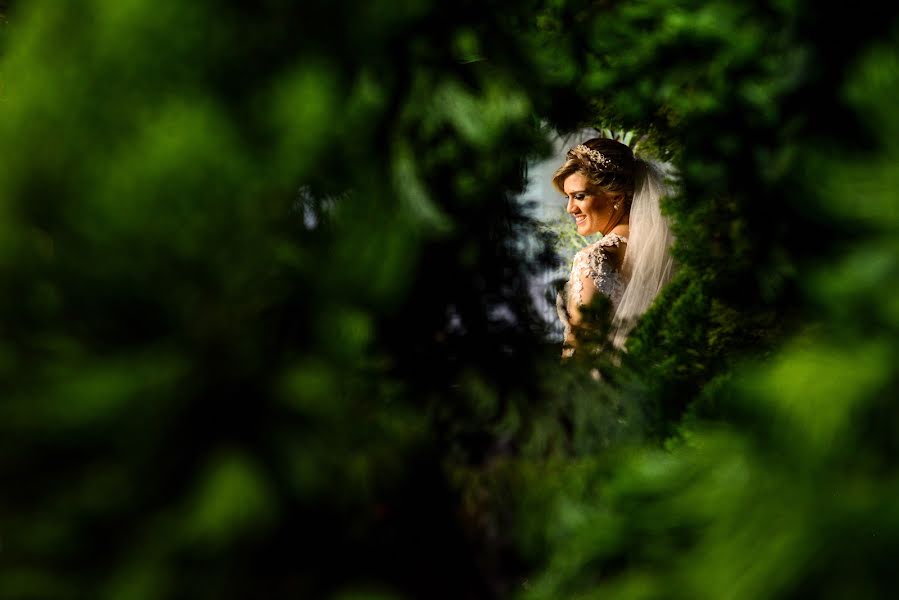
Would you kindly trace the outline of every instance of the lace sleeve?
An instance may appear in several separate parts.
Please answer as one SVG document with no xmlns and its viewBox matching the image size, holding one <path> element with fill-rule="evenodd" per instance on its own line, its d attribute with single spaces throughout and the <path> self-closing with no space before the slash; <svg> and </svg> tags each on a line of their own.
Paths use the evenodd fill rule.
<svg viewBox="0 0 899 600">
<path fill-rule="evenodd" d="M 615 235 L 611 235 L 597 243 L 581 250 L 575 257 L 572 269 L 571 284 L 573 288 L 571 301 L 576 302 L 578 306 L 588 304 L 594 293 L 598 292 L 614 299 L 618 288 L 619 280 L 615 258 L 612 254 L 612 248 L 618 248 L 624 239 Z"/>
</svg>

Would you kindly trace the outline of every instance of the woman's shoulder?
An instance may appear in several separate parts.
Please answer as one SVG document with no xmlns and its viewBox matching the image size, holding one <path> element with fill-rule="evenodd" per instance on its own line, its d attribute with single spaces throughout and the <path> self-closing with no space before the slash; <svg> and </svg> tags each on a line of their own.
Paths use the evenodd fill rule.
<svg viewBox="0 0 899 600">
<path fill-rule="evenodd" d="M 614 232 L 611 232 L 596 242 L 599 247 L 615 249 L 627 244 L 627 237 Z"/>
<path fill-rule="evenodd" d="M 584 257 L 592 256 L 611 253 L 615 253 L 627 243 L 627 238 L 616 233 L 609 233 L 600 239 L 584 247 L 578 251 L 577 256 Z"/>
</svg>

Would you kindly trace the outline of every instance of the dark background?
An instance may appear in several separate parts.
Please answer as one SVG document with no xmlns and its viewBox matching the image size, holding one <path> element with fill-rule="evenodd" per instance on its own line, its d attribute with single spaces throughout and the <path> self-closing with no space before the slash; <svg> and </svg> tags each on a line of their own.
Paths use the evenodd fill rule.
<svg viewBox="0 0 899 600">
<path fill-rule="evenodd" d="M 897 360 L 899 52 L 896 9 L 880 3 L 637 1 L 434 2 L 429 0 L 304 3 L 270 0 L 254 3 L 35 0 L 0 4 L 0 398 L 0 596 L 7 598 L 527 598 L 856 598 L 892 596 L 899 539 Z M 592 125 L 638 131 L 681 171 L 681 192 L 664 204 L 677 233 L 678 274 L 639 324 L 620 367 L 603 358 L 559 364 L 560 343 L 548 342 L 527 289 L 528 276 L 559 263 L 549 250 L 526 260 L 517 241 L 538 229 L 518 202 L 529 164 L 548 154 L 547 135 Z M 607 376 L 600 386 L 586 372 L 595 366 Z"/>
</svg>

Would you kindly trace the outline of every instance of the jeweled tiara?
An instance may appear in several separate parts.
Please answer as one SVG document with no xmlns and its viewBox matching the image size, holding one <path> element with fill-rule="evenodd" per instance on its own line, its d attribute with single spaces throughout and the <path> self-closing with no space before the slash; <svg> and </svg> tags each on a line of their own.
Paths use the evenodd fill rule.
<svg viewBox="0 0 899 600">
<path fill-rule="evenodd" d="M 613 161 L 598 151 L 590 148 L 583 144 L 579 144 L 571 149 L 570 152 L 575 155 L 594 163 L 601 168 L 608 169 L 613 167 L 614 165 Z"/>
</svg>

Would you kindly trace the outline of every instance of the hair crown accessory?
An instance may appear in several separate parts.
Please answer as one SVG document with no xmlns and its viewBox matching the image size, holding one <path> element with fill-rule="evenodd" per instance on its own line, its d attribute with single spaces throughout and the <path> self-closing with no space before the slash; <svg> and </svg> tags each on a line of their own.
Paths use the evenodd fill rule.
<svg viewBox="0 0 899 600">
<path fill-rule="evenodd" d="M 583 144 L 579 144 L 571 149 L 571 153 L 582 158 L 594 163 L 600 167 L 605 169 L 612 168 L 614 165 L 613 161 L 598 151 L 590 148 Z"/>
</svg>

